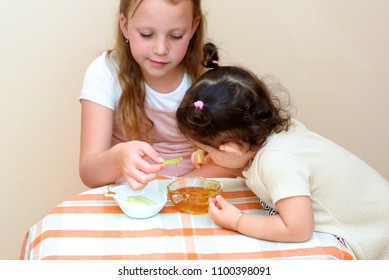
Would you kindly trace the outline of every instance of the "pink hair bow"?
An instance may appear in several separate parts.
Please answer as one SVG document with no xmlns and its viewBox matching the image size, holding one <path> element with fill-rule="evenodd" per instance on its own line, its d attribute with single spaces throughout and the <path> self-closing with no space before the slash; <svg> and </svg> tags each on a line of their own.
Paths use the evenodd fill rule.
<svg viewBox="0 0 389 280">
<path fill-rule="evenodd" d="M 205 104 L 201 101 L 199 100 L 195 102 L 194 101 L 194 105 L 196 109 L 202 110 L 204 105 Z"/>
</svg>

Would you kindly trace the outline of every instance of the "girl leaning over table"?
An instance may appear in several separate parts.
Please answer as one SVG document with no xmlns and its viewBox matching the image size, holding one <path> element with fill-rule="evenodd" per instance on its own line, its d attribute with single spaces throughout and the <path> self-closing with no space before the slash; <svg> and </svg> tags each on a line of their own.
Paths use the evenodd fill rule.
<svg viewBox="0 0 389 280">
<path fill-rule="evenodd" d="M 292 117 L 286 106 L 265 82 L 248 70 L 241 67 L 219 66 L 216 47 L 208 44 L 209 56 L 207 64 L 211 69 L 202 75 L 189 89 L 177 111 L 177 119 L 179 130 L 199 148 L 192 156 L 193 163 L 199 168 L 205 168 L 198 161 L 198 153 L 205 153 L 207 160 L 229 169 L 239 176 L 245 178 L 246 184 L 259 198 L 269 215 L 249 214 L 241 211 L 221 196 L 211 199 L 208 213 L 216 223 L 225 228 L 234 230 L 246 235 L 261 239 L 280 242 L 302 242 L 311 238 L 313 231 L 329 233 L 334 235 L 352 251 L 358 259 L 389 259 L 389 183 L 369 165 L 348 151 L 320 135 L 309 130 L 300 122 Z"/>
</svg>

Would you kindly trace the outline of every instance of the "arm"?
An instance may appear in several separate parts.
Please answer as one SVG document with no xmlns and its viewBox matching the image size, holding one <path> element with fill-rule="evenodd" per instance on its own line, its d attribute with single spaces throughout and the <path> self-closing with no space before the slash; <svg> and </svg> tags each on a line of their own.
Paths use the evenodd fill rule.
<svg viewBox="0 0 389 280">
<path fill-rule="evenodd" d="M 93 188 L 113 183 L 123 176 L 133 189 L 140 189 L 156 177 L 158 172 L 163 168 L 163 164 L 151 164 L 142 159 L 146 155 L 153 159 L 156 163 L 162 161 L 157 152 L 147 143 L 139 141 L 133 141 L 117 144 L 111 148 L 111 142 L 114 117 L 114 112 L 108 108 L 87 100 L 81 100 L 81 134 L 79 170 L 81 179 L 86 185 Z"/>
<path fill-rule="evenodd" d="M 219 195 L 216 199 L 210 199 L 209 214 L 214 221 L 219 225 L 228 229 L 235 229 L 245 235 L 264 240 L 283 242 L 300 242 L 308 240 L 312 235 L 314 228 L 314 219 L 310 196 L 303 196 L 291 197 L 283 199 L 276 203 L 279 214 L 270 216 L 266 215 L 259 215 L 247 214 L 241 215 L 239 219 L 240 210 Z"/>
</svg>

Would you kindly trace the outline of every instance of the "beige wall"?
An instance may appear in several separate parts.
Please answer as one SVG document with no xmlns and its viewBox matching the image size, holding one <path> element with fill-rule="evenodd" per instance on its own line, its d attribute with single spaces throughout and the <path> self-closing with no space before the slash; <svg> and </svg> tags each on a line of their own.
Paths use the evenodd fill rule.
<svg viewBox="0 0 389 280">
<path fill-rule="evenodd" d="M 27 230 L 57 204 L 75 194 L 87 190 L 78 178 L 78 160 L 80 117 L 78 97 L 84 72 L 88 64 L 103 50 L 111 46 L 113 39 L 113 21 L 118 1 L 74 0 L 60 0 L 12 1 L 0 0 L 0 85 L 1 139 L 0 186 L 1 190 L 0 259 L 17 259 Z M 387 124 L 389 117 L 389 52 L 389 21 L 385 13 L 389 10 L 389 2 L 385 0 L 261 0 L 202 0 L 207 13 L 210 37 L 222 50 L 222 62 L 242 64 L 251 68 L 259 74 L 270 74 L 275 76 L 289 89 L 297 109 L 297 118 L 301 120 L 310 128 L 335 141 L 364 159 L 388 179 L 389 131 Z"/>
</svg>

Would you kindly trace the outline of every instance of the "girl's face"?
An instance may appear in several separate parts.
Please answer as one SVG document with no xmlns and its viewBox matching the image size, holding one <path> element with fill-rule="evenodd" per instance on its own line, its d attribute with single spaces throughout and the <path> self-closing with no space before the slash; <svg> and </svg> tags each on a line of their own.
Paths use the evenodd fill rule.
<svg viewBox="0 0 389 280">
<path fill-rule="evenodd" d="M 177 81 L 177 74 L 183 73 L 184 69 L 181 63 L 187 51 L 189 43 L 198 26 L 200 18 L 193 19 L 192 10 L 192 1 L 186 0 L 178 1 L 175 5 L 165 0 L 144 0 L 140 2 L 136 0 L 128 15 L 120 15 L 120 24 L 124 37 L 128 39 L 131 51 L 134 58 L 141 68 L 145 82 L 155 89 L 155 81 L 163 81 L 167 84 L 174 84 L 174 88 L 181 81 L 182 75 L 178 75 L 181 79 Z"/>
<path fill-rule="evenodd" d="M 219 147 L 219 149 L 214 148 L 197 142 L 193 142 L 198 148 L 206 152 L 207 156 L 211 157 L 212 161 L 218 165 L 225 168 L 234 169 L 243 169 L 247 167 L 250 161 L 254 156 L 257 153 L 253 151 L 248 151 L 242 147 L 234 143 L 228 143 Z"/>
</svg>

